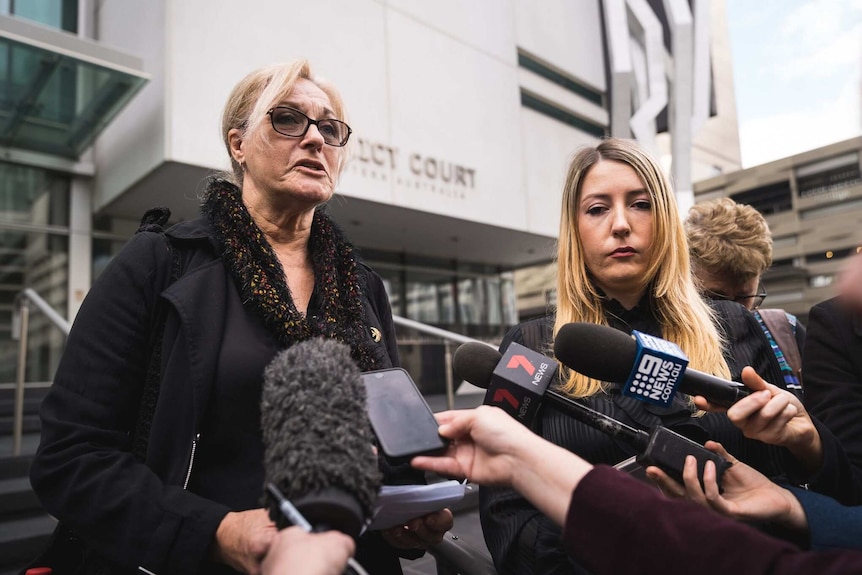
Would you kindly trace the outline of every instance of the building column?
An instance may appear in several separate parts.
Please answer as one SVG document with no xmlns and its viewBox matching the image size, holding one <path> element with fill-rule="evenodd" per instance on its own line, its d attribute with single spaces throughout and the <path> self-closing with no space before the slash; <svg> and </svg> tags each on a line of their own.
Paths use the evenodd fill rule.
<svg viewBox="0 0 862 575">
<path fill-rule="evenodd" d="M 93 182 L 92 178 L 76 176 L 71 179 L 70 192 L 69 243 L 67 316 L 69 321 L 73 321 L 92 283 L 92 194 Z"/>
</svg>

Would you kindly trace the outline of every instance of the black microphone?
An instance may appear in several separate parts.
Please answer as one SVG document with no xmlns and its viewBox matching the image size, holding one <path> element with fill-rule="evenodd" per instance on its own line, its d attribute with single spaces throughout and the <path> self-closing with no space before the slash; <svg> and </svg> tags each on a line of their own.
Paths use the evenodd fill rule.
<svg viewBox="0 0 862 575">
<path fill-rule="evenodd" d="M 296 344 L 275 356 L 264 372 L 261 402 L 261 422 L 264 446 L 266 505 L 271 518 L 280 529 L 296 522 L 284 519 L 278 494 L 282 493 L 316 531 L 335 529 L 357 538 L 372 515 L 382 479 L 372 447 L 374 440 L 367 414 L 365 389 L 361 383 L 360 372 L 346 345 L 330 339 L 314 338 Z"/>
<path fill-rule="evenodd" d="M 685 364 L 679 369 L 678 357 L 671 352 L 671 348 L 679 349 L 676 345 L 661 339 L 634 331 L 634 337 L 611 327 L 597 324 L 580 322 L 563 325 L 554 339 L 554 355 L 566 366 L 588 377 L 607 382 L 624 384 L 623 393 L 641 400 L 668 406 L 676 390 L 691 395 L 701 395 L 714 404 L 728 407 L 752 392 L 744 385 L 689 368 Z M 657 346 L 669 354 L 656 353 L 651 346 Z M 663 364 L 671 365 L 670 369 L 664 369 Z"/>
<path fill-rule="evenodd" d="M 686 455 L 693 455 L 697 460 L 699 478 L 702 484 L 704 464 L 708 459 L 714 462 L 718 481 L 731 464 L 721 456 L 708 450 L 701 445 L 663 426 L 656 426 L 648 432 L 634 428 L 605 414 L 594 410 L 552 389 L 547 389 L 548 381 L 544 381 L 545 388 L 540 392 L 525 385 L 524 379 L 518 371 L 524 361 L 531 361 L 541 365 L 547 364 L 546 373 L 556 374 L 556 361 L 514 342 L 510 344 L 503 355 L 487 345 L 477 342 L 467 342 L 458 347 L 453 357 L 453 369 L 459 377 L 478 387 L 487 389 L 484 404 L 498 406 L 530 428 L 542 400 L 547 399 L 556 407 L 582 422 L 614 438 L 629 444 L 638 452 L 637 462 L 643 466 L 654 465 L 659 467 L 681 484 Z M 524 357 L 514 361 L 512 357 Z"/>
<path fill-rule="evenodd" d="M 514 342 L 510 344 L 502 355 L 490 346 L 477 342 L 467 342 L 458 347 L 453 356 L 453 369 L 461 378 L 477 386 L 487 390 L 484 403 L 497 406 L 529 427 L 537 414 L 543 395 L 553 393 L 547 389 L 557 371 L 558 366 L 557 362 L 531 349 Z"/>
</svg>

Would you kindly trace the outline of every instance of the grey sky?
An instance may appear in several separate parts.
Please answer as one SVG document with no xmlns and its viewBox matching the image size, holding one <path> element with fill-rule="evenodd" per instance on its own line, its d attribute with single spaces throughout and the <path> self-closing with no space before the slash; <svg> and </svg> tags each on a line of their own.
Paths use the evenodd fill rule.
<svg viewBox="0 0 862 575">
<path fill-rule="evenodd" d="M 728 23 L 732 53 L 743 166 L 749 167 L 853 137 L 861 134 L 862 82 L 862 0 L 726 0 Z"/>
</svg>

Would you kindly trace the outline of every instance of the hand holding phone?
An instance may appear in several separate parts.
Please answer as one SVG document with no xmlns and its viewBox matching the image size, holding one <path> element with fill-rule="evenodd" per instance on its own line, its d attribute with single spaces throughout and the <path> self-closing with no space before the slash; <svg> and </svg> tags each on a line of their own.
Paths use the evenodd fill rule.
<svg viewBox="0 0 862 575">
<path fill-rule="evenodd" d="M 392 463 L 403 463 L 418 455 L 428 455 L 438 453 L 447 447 L 448 441 L 438 434 L 438 424 L 431 410 L 407 371 L 401 368 L 392 368 L 362 373 L 362 381 L 366 388 L 368 416 L 382 452 Z"/>
</svg>

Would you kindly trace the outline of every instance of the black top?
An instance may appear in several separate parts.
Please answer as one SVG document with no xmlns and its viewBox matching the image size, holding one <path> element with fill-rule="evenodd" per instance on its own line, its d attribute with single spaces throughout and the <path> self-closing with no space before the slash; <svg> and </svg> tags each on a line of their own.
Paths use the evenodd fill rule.
<svg viewBox="0 0 862 575">
<path fill-rule="evenodd" d="M 561 530 L 512 489 L 482 488 L 480 492 L 480 516 L 487 545 L 501 575 L 516 574 L 589 573 L 567 555 L 561 543 Z M 589 407 L 644 431 L 660 424 L 701 443 L 710 438 L 720 442 L 734 455 L 769 476 L 785 480 L 783 465 L 787 457 L 786 450 L 746 439 L 722 412 L 693 418 L 684 399 L 677 397 L 669 408 L 662 408 L 622 395 L 619 389 L 613 388 L 606 394 L 602 393 L 581 400 Z M 635 454 L 633 449 L 576 420 L 546 403 L 534 422 L 534 431 L 546 439 L 579 455 L 591 463 L 614 465 Z M 730 302 L 716 302 L 715 306 L 729 347 L 725 355 L 735 380 L 745 365 L 754 365 L 767 379 L 781 373 L 764 335 L 753 316 L 741 305 Z M 628 333 L 633 329 L 661 337 L 660 325 L 652 312 L 644 302 L 627 311 L 614 300 L 606 304 L 609 325 Z M 551 349 L 553 318 L 547 317 L 516 326 L 508 332 L 500 346 L 501 351 L 514 341 L 541 352 Z"/>
<path fill-rule="evenodd" d="M 819 419 L 840 441 L 852 465 L 854 478 L 853 484 L 833 485 L 838 493 L 834 496 L 847 505 L 862 505 L 862 314 L 853 313 L 843 308 L 838 299 L 832 299 L 813 306 L 810 311 L 803 357 L 803 380 L 805 404 L 811 414 Z"/>
<path fill-rule="evenodd" d="M 253 420 L 259 408 L 243 415 L 238 424 L 243 433 L 233 438 L 211 424 L 213 415 L 229 417 L 241 411 L 221 369 L 225 367 L 242 380 L 240 387 L 257 386 L 253 397 L 245 397 L 246 407 L 260 399 L 260 376 L 277 349 L 260 331 L 262 323 L 252 314 L 242 313 L 234 282 L 220 257 L 221 250 L 203 219 L 178 224 L 164 234 L 148 231 L 136 234 L 94 283 L 76 318 L 52 387 L 41 406 L 42 440 L 31 467 L 31 482 L 46 510 L 77 532 L 89 548 L 111 565 L 111 573 L 137 573 L 139 565 L 153 573 L 209 573 L 205 558 L 216 529 L 227 511 L 253 506 L 262 493 L 262 473 L 254 451 L 260 448 L 260 437 Z M 145 463 L 138 462 L 130 453 L 129 428 L 137 418 L 147 361 L 147 341 L 157 303 L 168 307 L 162 347 L 162 382 L 154 410 Z M 382 280 L 366 266 L 358 264 L 364 288 L 360 296 L 368 329 L 367 339 L 381 366 L 398 365 L 394 326 Z M 361 541 L 357 554 L 370 573 L 401 573 L 397 553 L 374 534 Z M 218 466 L 214 455 L 221 443 L 252 470 L 248 477 Z M 172 259 L 170 245 L 181 254 L 182 274 L 171 284 Z M 371 342 L 371 327 L 383 334 L 379 341 Z M 226 367 L 235 357 L 242 357 L 245 365 Z M 185 488 L 190 473 L 193 489 Z"/>
<path fill-rule="evenodd" d="M 237 511 L 260 507 L 261 486 L 264 482 L 263 456 L 264 452 L 260 423 L 260 402 L 262 386 L 262 369 L 281 350 L 272 334 L 258 321 L 250 320 L 235 290 L 227 290 L 230 295 L 226 303 L 225 333 L 218 358 L 215 381 L 196 454 L 194 472 L 190 479 L 189 490 L 209 499 L 220 502 Z"/>
</svg>

